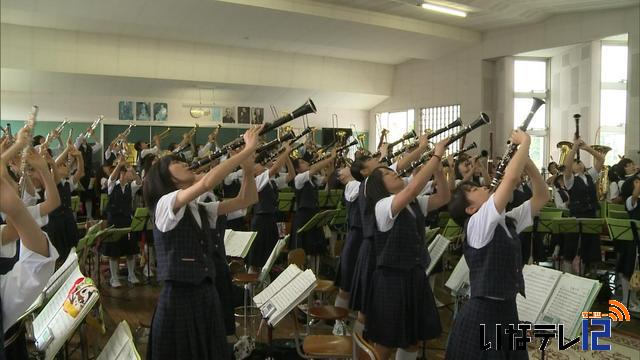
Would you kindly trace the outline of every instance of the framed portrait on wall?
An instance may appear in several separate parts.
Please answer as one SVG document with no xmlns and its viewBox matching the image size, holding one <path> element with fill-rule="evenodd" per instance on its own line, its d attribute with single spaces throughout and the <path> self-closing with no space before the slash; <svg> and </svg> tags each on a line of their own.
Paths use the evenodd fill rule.
<svg viewBox="0 0 640 360">
<path fill-rule="evenodd" d="M 151 119 L 151 103 L 147 102 L 137 102 L 136 105 L 136 120 L 143 121 L 147 121 Z"/>
<path fill-rule="evenodd" d="M 156 121 L 166 121 L 168 116 L 168 108 L 166 103 L 154 103 L 153 106 L 153 120 Z"/>
<path fill-rule="evenodd" d="M 250 107 L 240 107 L 240 106 L 236 109 L 238 109 L 238 123 L 241 124 L 250 124 L 251 119 L 250 114 Z"/>
<path fill-rule="evenodd" d="M 119 104 L 119 120 L 125 120 L 132 121 L 134 112 L 133 111 L 133 102 L 131 101 L 120 101 Z"/>
<path fill-rule="evenodd" d="M 251 119 L 252 124 L 262 124 L 264 121 L 264 108 L 260 107 L 253 107 L 251 112 L 252 120 Z"/>
<path fill-rule="evenodd" d="M 222 113 L 223 115 L 223 108 L 218 106 L 214 106 L 212 110 L 212 120 L 215 122 L 222 122 L 223 118 Z"/>
<path fill-rule="evenodd" d="M 224 110 L 223 123 L 236 123 L 234 107 L 225 107 Z"/>
</svg>

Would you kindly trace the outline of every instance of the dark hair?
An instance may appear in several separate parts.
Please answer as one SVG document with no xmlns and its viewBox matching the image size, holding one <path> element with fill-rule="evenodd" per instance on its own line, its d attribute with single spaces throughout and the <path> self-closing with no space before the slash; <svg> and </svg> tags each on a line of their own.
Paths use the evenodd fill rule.
<svg viewBox="0 0 640 360">
<path fill-rule="evenodd" d="M 169 167 L 173 161 L 180 161 L 180 159 L 173 155 L 168 155 L 163 157 L 151 166 L 146 174 L 143 184 L 143 194 L 145 203 L 148 208 L 154 212 L 156 204 L 161 197 L 178 189 L 173 181 L 173 177 L 170 172 Z"/>
<path fill-rule="evenodd" d="M 178 145 L 174 142 L 173 142 L 168 145 L 168 149 L 169 151 L 173 151 L 177 146 Z"/>
<path fill-rule="evenodd" d="M 134 145 L 134 149 L 139 153 L 141 152 L 142 148 L 142 141 L 140 140 L 138 141 L 136 141 Z M 137 155 L 140 156 L 140 154 Z"/>
<path fill-rule="evenodd" d="M 462 227 L 466 221 L 470 216 L 466 211 L 466 209 L 470 204 L 469 200 L 467 199 L 466 194 L 472 187 L 479 187 L 481 186 L 472 181 L 462 181 L 456 188 L 454 192 L 448 205 L 448 211 L 451 217 L 458 225 Z"/>
<path fill-rule="evenodd" d="M 45 137 L 41 135 L 37 135 L 33 137 L 33 145 L 34 147 L 40 144 L 40 141 L 43 139 L 45 139 Z"/>
<path fill-rule="evenodd" d="M 387 189 L 384 183 L 383 179 L 384 175 L 382 170 L 385 169 L 392 171 L 389 167 L 380 166 L 373 170 L 371 174 L 367 177 L 365 181 L 365 197 L 366 203 L 365 214 L 373 214 L 375 210 L 375 206 L 378 201 L 382 199 L 391 195 L 391 194 Z"/>
<path fill-rule="evenodd" d="M 628 158 L 622 158 L 616 165 L 612 166 L 612 168 L 616 166 L 617 166 L 618 175 L 621 179 L 625 179 L 627 175 L 625 169 L 625 168 L 628 164 L 633 163 L 633 160 L 632 160 Z"/>
<path fill-rule="evenodd" d="M 350 168 L 350 170 L 352 177 L 356 180 L 360 182 L 364 181 L 364 177 L 361 172 L 365 167 L 366 162 L 370 159 L 371 159 L 371 155 L 362 155 L 357 157 L 356 158 Z"/>
<path fill-rule="evenodd" d="M 551 171 L 551 167 L 554 166 L 555 166 L 558 171 L 558 165 L 557 163 L 552 161 L 548 164 L 547 169 L 550 173 Z"/>
<path fill-rule="evenodd" d="M 625 174 L 624 167 L 621 167 L 619 163 L 611 166 L 608 170 L 608 176 L 609 182 L 616 182 L 616 183 L 620 180 L 625 178 Z"/>
<path fill-rule="evenodd" d="M 306 160 L 301 158 L 297 158 L 292 161 L 294 168 L 294 169 L 297 173 L 299 170 L 300 162 L 302 161 L 309 162 Z"/>
</svg>

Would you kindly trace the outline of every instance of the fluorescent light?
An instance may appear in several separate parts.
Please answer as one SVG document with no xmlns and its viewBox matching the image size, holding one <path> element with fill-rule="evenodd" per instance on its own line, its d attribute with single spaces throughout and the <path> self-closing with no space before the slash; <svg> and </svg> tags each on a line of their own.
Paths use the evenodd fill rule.
<svg viewBox="0 0 640 360">
<path fill-rule="evenodd" d="M 467 13 L 463 11 L 456 9 L 439 5 L 437 5 L 429 3 L 423 3 L 422 2 L 421 7 L 425 9 L 438 12 L 460 17 L 466 17 Z"/>
</svg>

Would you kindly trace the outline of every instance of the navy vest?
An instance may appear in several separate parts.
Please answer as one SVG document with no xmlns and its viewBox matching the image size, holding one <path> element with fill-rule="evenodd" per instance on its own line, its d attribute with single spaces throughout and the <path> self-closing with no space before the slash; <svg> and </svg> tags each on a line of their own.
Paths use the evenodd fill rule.
<svg viewBox="0 0 640 360">
<path fill-rule="evenodd" d="M 213 241 L 214 231 L 209 226 L 207 213 L 201 206 L 199 212 L 203 228 L 199 227 L 188 206 L 183 217 L 175 228 L 165 233 L 161 232 L 154 225 L 154 240 L 156 248 L 157 268 L 158 279 L 162 281 L 177 281 L 196 285 L 202 283 L 205 279 L 215 280 L 215 271 Z"/>
<path fill-rule="evenodd" d="M 630 211 L 628 209 L 629 218 L 632 219 L 636 220 L 640 220 L 640 204 L 636 204 L 638 205 L 634 209 Z M 626 202 L 626 199 L 625 200 Z"/>
<path fill-rule="evenodd" d="M 132 209 L 132 190 L 130 184 L 126 184 L 123 193 L 121 184 L 116 184 L 108 198 L 107 211 L 109 224 L 114 223 L 113 220 L 120 219 L 124 220 L 125 219 L 130 222 L 133 210 Z"/>
<path fill-rule="evenodd" d="M 587 184 L 577 176 L 574 176 L 574 182 L 572 188 L 568 191 L 570 198 L 569 205 L 570 215 L 580 217 L 582 214 L 595 212 L 599 207 L 597 199 L 595 183 L 589 174 L 585 173 Z"/>
<path fill-rule="evenodd" d="M 71 187 L 69 181 L 63 183 L 61 182 L 57 184 L 57 188 L 61 201 L 61 205 L 48 215 L 54 217 L 63 216 L 66 211 L 71 212 Z"/>
<path fill-rule="evenodd" d="M 229 185 L 227 185 L 223 183 L 222 190 L 223 188 L 223 196 L 225 199 L 232 198 L 236 197 L 239 193 L 241 187 L 241 183 L 239 180 L 235 180 Z"/>
<path fill-rule="evenodd" d="M 304 185 L 302 189 L 295 189 L 295 210 L 304 208 L 313 209 L 318 209 L 318 192 L 316 186 L 312 184 L 313 176 L 311 176 L 311 181 L 307 181 Z"/>
<path fill-rule="evenodd" d="M 0 275 L 4 275 L 10 272 L 19 259 L 20 249 L 20 244 L 19 239 L 16 244 L 16 253 L 13 257 L 9 258 L 0 258 Z M 2 325 L 1 321 L 1 317 L 0 320 L 0 326 Z"/>
<path fill-rule="evenodd" d="M 347 223 L 349 228 L 362 228 L 362 218 L 361 214 L 360 207 L 359 197 L 352 202 L 345 200 L 346 207 L 347 213 Z"/>
<path fill-rule="evenodd" d="M 259 200 L 254 206 L 253 210 L 254 214 L 274 214 L 277 212 L 278 200 L 278 189 L 276 184 L 274 180 L 269 180 L 269 182 L 259 193 Z"/>
<path fill-rule="evenodd" d="M 81 145 L 79 149 L 78 150 L 82 153 L 84 165 L 85 175 L 85 177 L 91 177 L 93 173 L 93 154 L 92 147 L 91 145 L 87 143 L 86 145 Z"/>
<path fill-rule="evenodd" d="M 412 215 L 409 209 L 405 208 L 399 213 L 392 228 L 387 232 L 381 232 L 376 229 L 375 242 L 376 264 L 379 266 L 401 269 L 411 269 L 417 266 L 425 268 L 430 264 L 430 257 L 428 253 L 425 236 L 425 217 L 423 216 L 419 206 L 415 201 L 409 205 L 416 216 Z"/>
<path fill-rule="evenodd" d="M 464 246 L 464 256 L 469 268 L 471 293 L 471 297 L 490 297 L 508 300 L 514 299 L 518 292 L 525 297 L 525 290 L 522 272 L 523 265 L 522 260 L 520 239 L 510 218 L 506 218 L 506 224 L 512 237 L 509 237 L 501 225 L 497 225 L 492 240 L 481 249 L 475 249 L 469 246 L 465 237 Z M 465 224 L 465 235 L 467 232 L 468 220 Z"/>
<path fill-rule="evenodd" d="M 372 213 L 366 213 L 366 200 L 365 196 L 364 191 L 366 180 L 360 183 L 358 199 L 356 200 L 359 205 L 361 216 L 361 223 L 363 231 L 363 239 L 369 239 L 373 240 L 375 236 L 376 232 L 376 226 L 375 213 L 372 209 Z"/>
</svg>

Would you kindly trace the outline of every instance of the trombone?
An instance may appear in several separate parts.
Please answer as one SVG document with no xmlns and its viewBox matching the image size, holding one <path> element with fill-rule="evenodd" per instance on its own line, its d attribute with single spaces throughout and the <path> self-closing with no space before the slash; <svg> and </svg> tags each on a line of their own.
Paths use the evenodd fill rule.
<svg viewBox="0 0 640 360">
<path fill-rule="evenodd" d="M 169 126 L 168 128 L 154 136 L 160 140 L 162 140 L 169 136 L 170 133 L 172 129 Z"/>
</svg>

